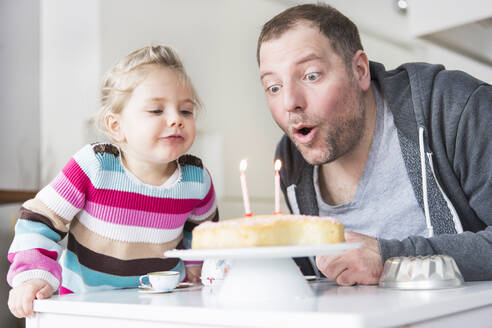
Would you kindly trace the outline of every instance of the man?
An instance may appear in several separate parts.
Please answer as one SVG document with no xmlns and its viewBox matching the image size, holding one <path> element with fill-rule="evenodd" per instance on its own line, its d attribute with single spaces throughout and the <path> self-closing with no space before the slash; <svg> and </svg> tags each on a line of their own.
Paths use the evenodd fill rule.
<svg viewBox="0 0 492 328">
<path fill-rule="evenodd" d="M 284 162 L 281 178 L 282 188 L 290 210 L 295 213 L 336 217 L 345 225 L 347 242 L 363 242 L 363 247 L 337 255 L 317 256 L 315 265 L 304 257 L 296 261 L 306 275 L 318 270 L 341 285 L 378 283 L 384 262 L 388 257 L 446 254 L 454 258 L 466 280 L 492 280 L 492 165 L 492 87 L 462 72 L 445 70 L 443 66 L 418 63 L 404 65 L 387 72 L 382 64 L 369 61 L 363 50 L 357 28 L 349 19 L 328 5 L 307 4 L 293 7 L 277 15 L 264 25 L 258 41 L 257 55 L 262 83 L 273 118 L 285 133 L 277 148 L 276 156 Z"/>
</svg>

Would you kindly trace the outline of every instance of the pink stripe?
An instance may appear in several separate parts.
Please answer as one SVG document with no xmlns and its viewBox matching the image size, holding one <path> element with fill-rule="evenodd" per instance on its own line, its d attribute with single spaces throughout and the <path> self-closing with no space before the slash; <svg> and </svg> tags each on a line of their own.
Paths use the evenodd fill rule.
<svg viewBox="0 0 492 328">
<path fill-rule="evenodd" d="M 45 249 L 39 248 L 34 248 L 31 250 L 36 250 L 40 252 L 42 254 L 46 256 L 55 260 L 58 258 L 58 253 L 55 251 L 50 251 Z M 13 262 L 16 255 L 21 252 L 24 252 L 25 250 L 23 251 L 16 252 L 10 253 L 8 253 L 8 258 L 9 262 Z"/>
<path fill-rule="evenodd" d="M 98 189 L 93 186 L 90 180 L 74 159 L 72 158 L 62 171 L 69 183 L 81 193 L 86 195 L 86 201 L 90 201 L 99 204 L 112 207 L 118 207 L 125 203 L 125 208 L 136 210 L 144 210 L 148 212 L 157 212 L 164 213 L 183 214 L 192 211 L 200 200 L 196 199 L 186 199 L 160 198 L 138 194 L 132 192 L 104 189 Z M 208 197 L 212 197 L 213 193 L 213 184 L 208 193 L 203 202 L 208 202 Z"/>
<path fill-rule="evenodd" d="M 139 210 L 128 209 L 116 207 L 107 206 L 90 202 L 86 202 L 85 211 L 93 217 L 101 220 L 107 222 L 129 226 L 145 227 L 163 229 L 175 229 L 183 226 L 186 220 L 189 216 L 190 212 L 178 214 L 160 213 L 155 213 Z"/>
<path fill-rule="evenodd" d="M 215 198 L 215 192 L 214 187 L 212 182 L 211 185 L 209 189 L 207 194 L 204 199 L 202 199 L 201 203 L 205 203 L 209 201 L 211 197 L 212 198 Z"/>
<path fill-rule="evenodd" d="M 184 264 L 187 265 L 198 265 L 203 263 L 203 261 L 184 261 Z"/>
<path fill-rule="evenodd" d="M 79 191 L 68 179 L 62 172 L 52 181 L 51 185 L 56 192 L 62 197 L 75 207 L 80 209 L 84 207 L 85 198 L 84 194 Z"/>
<path fill-rule="evenodd" d="M 73 294 L 73 291 L 72 291 L 65 287 L 61 286 L 59 289 L 59 295 Z"/>
<path fill-rule="evenodd" d="M 87 186 L 92 185 L 89 178 L 81 168 L 77 162 L 72 158 L 65 166 L 62 171 L 69 181 L 80 193 L 85 194 Z"/>
<path fill-rule="evenodd" d="M 51 258 L 44 255 L 39 251 L 35 249 L 32 249 L 23 251 L 17 253 L 13 258 L 12 264 L 9 269 L 7 276 L 7 280 L 11 286 L 14 276 L 22 272 L 30 270 L 42 270 L 47 271 L 54 275 L 61 282 L 61 267 L 56 261 Z"/>
<path fill-rule="evenodd" d="M 202 206 L 195 209 L 194 211 L 194 215 L 198 216 L 206 213 L 212 208 L 215 203 L 215 196 L 211 198 L 210 198 L 209 202 L 206 204 Z"/>
<path fill-rule="evenodd" d="M 201 215 L 205 213 L 210 210 L 210 209 L 213 205 L 215 201 L 215 193 L 214 189 L 213 184 L 212 184 L 207 194 L 203 200 L 198 204 L 196 209 L 194 210 L 194 214 L 197 215 Z"/>
<path fill-rule="evenodd" d="M 196 199 L 184 199 L 160 198 L 138 194 L 137 193 L 113 190 L 101 189 L 97 189 L 90 185 L 89 184 L 86 202 L 87 200 L 95 203 L 112 207 L 123 207 L 135 210 L 144 210 L 148 212 L 154 212 L 180 214 L 192 212 L 192 210 L 200 200 Z"/>
</svg>

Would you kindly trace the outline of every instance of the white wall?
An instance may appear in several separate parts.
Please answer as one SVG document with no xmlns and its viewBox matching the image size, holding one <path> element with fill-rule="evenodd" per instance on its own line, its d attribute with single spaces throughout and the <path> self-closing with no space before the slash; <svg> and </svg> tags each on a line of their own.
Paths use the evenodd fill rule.
<svg viewBox="0 0 492 328">
<path fill-rule="evenodd" d="M 0 136 L 1 144 L 0 177 L 0 188 L 13 189 L 29 189 L 37 187 L 39 178 L 39 138 L 40 130 L 38 109 L 39 105 L 39 46 L 39 19 L 38 14 L 39 6 L 35 1 L 29 0 L 12 1 L 2 0 L 0 4 L 0 114 Z"/>
<path fill-rule="evenodd" d="M 40 53 L 41 89 L 40 108 L 41 142 L 41 180 L 43 186 L 52 179 L 75 152 L 85 144 L 86 129 L 85 122 L 97 106 L 98 84 L 100 56 L 100 33 L 99 0 L 42 0 L 40 4 L 41 28 Z"/>
</svg>

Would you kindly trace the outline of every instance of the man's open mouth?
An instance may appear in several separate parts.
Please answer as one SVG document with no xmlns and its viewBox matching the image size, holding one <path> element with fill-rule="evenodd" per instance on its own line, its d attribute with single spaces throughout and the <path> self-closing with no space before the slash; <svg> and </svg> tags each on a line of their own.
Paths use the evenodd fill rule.
<svg viewBox="0 0 492 328">
<path fill-rule="evenodd" d="M 309 134 L 311 132 L 312 128 L 308 127 L 304 127 L 300 129 L 296 132 L 299 133 L 305 136 Z"/>
<path fill-rule="evenodd" d="M 294 136 L 297 142 L 302 143 L 307 143 L 311 142 L 314 137 L 315 132 L 316 128 L 312 126 L 303 126 L 293 129 L 294 133 Z"/>
</svg>

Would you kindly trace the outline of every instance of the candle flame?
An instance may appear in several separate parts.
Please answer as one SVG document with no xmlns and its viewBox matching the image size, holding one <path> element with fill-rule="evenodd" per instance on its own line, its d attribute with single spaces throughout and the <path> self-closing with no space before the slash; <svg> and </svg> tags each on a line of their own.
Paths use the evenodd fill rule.
<svg viewBox="0 0 492 328">
<path fill-rule="evenodd" d="M 274 167 L 275 171 L 279 171 L 281 168 L 282 164 L 280 160 L 278 159 L 277 159 L 274 164 Z"/>
<path fill-rule="evenodd" d="M 240 164 L 239 168 L 240 172 L 245 172 L 247 168 L 247 159 L 242 159 L 240 163 Z"/>
</svg>

